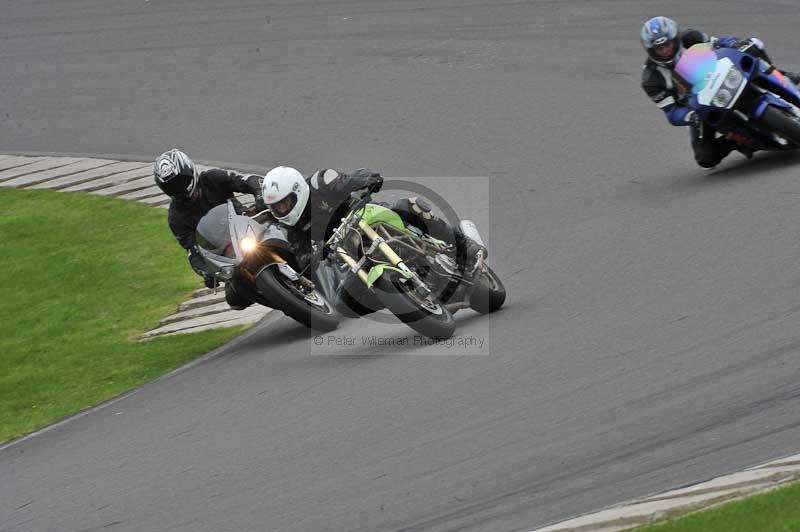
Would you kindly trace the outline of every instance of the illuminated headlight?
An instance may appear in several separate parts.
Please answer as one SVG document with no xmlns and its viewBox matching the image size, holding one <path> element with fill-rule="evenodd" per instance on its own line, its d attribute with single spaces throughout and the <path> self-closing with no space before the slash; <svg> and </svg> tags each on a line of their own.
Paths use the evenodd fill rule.
<svg viewBox="0 0 800 532">
<path fill-rule="evenodd" d="M 735 68 L 731 68 L 726 77 L 723 83 L 725 87 L 733 90 L 738 89 L 742 82 L 744 78 L 742 74 L 739 70 Z"/>
<path fill-rule="evenodd" d="M 244 253 L 248 253 L 255 249 L 257 244 L 255 238 L 251 236 L 245 236 L 240 242 L 240 246 L 243 252 Z"/>
<path fill-rule="evenodd" d="M 731 91 L 722 87 L 716 94 L 713 98 L 711 104 L 717 107 L 726 107 L 731 102 L 733 95 Z"/>
</svg>

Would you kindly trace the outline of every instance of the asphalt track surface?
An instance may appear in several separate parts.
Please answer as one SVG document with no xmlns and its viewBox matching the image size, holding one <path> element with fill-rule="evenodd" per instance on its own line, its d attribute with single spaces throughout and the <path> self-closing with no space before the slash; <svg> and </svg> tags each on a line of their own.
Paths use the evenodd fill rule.
<svg viewBox="0 0 800 532">
<path fill-rule="evenodd" d="M 489 186 L 449 186 L 448 198 L 457 210 L 490 220 L 490 259 L 511 293 L 505 309 L 490 319 L 459 312 L 459 335 L 489 338 L 481 353 L 440 347 L 315 346 L 291 320 L 272 318 L 223 351 L 109 406 L 0 451 L 0 531 L 525 530 L 633 497 L 696 481 L 795 452 L 800 438 L 798 223 L 800 157 L 792 155 L 733 156 L 711 173 L 693 164 L 686 131 L 671 127 L 639 89 L 640 22 L 664 8 L 663 2 L 617 1 L 251 1 L 1 0 L 0 10 L 0 150 L 128 155 L 148 159 L 176 144 L 200 159 L 245 163 L 260 167 L 287 162 L 306 170 L 372 165 L 388 176 L 489 176 Z M 671 15 L 716 34 L 759 35 L 778 64 L 799 68 L 795 1 L 744 2 L 670 2 Z M 349 320 L 337 334 L 358 339 L 362 334 L 412 337 L 403 326 Z"/>
</svg>

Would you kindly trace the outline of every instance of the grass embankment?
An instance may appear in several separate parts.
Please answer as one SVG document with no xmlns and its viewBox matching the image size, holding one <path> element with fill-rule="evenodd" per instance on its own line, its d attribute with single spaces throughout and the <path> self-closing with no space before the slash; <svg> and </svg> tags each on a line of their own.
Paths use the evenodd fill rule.
<svg viewBox="0 0 800 532">
<path fill-rule="evenodd" d="M 800 531 L 800 483 L 795 483 L 786 487 L 726 504 L 712 509 L 692 514 L 665 522 L 635 529 L 635 532 L 794 532 Z"/>
<path fill-rule="evenodd" d="M 0 442 L 27 433 L 111 397 L 178 366 L 219 345 L 241 332 L 241 328 L 217 330 L 137 342 L 138 335 L 158 325 L 159 320 L 173 311 L 198 285 L 198 278 L 188 267 L 184 251 L 176 244 L 166 223 L 166 211 L 126 201 L 83 194 L 0 189 L 0 237 L 3 261 L 0 300 Z"/>
</svg>

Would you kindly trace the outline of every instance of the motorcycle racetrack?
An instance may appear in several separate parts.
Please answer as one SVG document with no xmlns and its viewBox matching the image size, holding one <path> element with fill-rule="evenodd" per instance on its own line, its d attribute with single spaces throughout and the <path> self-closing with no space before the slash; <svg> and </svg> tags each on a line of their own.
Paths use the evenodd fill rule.
<svg viewBox="0 0 800 532">
<path fill-rule="evenodd" d="M 800 153 L 757 154 L 752 161 L 734 153 L 712 172 L 695 166 L 686 129 L 673 128 L 638 86 L 644 55 L 637 36 L 641 22 L 659 13 L 715 35 L 759 36 L 778 66 L 798 70 L 796 1 L 743 2 L 562 1 L 394 0 L 303 1 L 191 0 L 0 0 L 0 153 L 86 154 L 146 161 L 175 145 L 199 160 L 265 171 L 276 164 L 294 165 L 307 174 L 318 168 L 376 167 L 388 178 L 410 176 L 441 193 L 459 215 L 476 220 L 489 246 L 489 262 L 505 283 L 509 298 L 500 313 L 487 317 L 467 310 L 456 313 L 458 345 L 415 345 L 415 334 L 402 324 L 349 319 L 321 346 L 293 321 L 274 312 L 231 346 L 100 409 L 0 450 L 0 531 L 328 531 L 521 531 L 798 452 L 800 437 L 800 326 L 800 223 Z"/>
</svg>

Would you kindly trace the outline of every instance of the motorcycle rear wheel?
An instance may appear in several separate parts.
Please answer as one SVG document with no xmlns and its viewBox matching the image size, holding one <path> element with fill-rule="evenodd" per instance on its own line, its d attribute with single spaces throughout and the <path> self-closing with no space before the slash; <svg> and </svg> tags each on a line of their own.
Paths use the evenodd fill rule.
<svg viewBox="0 0 800 532">
<path fill-rule="evenodd" d="M 471 308 L 479 313 L 486 314 L 494 312 L 501 308 L 506 298 L 506 291 L 502 282 L 493 270 L 488 265 L 484 265 L 483 269 L 478 277 L 475 281 L 475 286 L 470 297 L 469 303 Z"/>
</svg>

